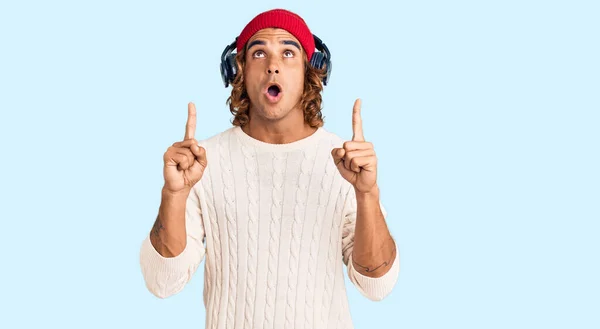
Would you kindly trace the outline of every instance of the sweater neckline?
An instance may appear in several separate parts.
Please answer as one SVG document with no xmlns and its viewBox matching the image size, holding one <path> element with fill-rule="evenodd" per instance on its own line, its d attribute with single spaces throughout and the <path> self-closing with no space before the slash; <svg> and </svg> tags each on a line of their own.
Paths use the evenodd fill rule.
<svg viewBox="0 0 600 329">
<path fill-rule="evenodd" d="M 325 131 L 323 127 L 318 127 L 316 131 L 310 135 L 306 137 L 296 141 L 290 143 L 278 144 L 269 143 L 261 141 L 250 136 L 243 131 L 240 126 L 236 126 L 232 129 L 237 136 L 243 143 L 247 145 L 251 145 L 261 150 L 269 152 L 282 152 L 296 150 L 305 148 L 317 144 L 319 140 Z"/>
</svg>

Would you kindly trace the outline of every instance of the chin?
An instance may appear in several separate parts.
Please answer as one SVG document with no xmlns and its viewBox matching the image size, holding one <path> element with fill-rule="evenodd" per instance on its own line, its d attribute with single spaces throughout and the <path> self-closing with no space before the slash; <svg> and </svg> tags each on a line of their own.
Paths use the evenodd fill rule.
<svg viewBox="0 0 600 329">
<path fill-rule="evenodd" d="M 270 105 L 266 107 L 262 113 L 264 118 L 270 120 L 278 120 L 282 119 L 287 116 L 288 112 L 285 111 L 281 109 L 275 105 Z"/>
</svg>

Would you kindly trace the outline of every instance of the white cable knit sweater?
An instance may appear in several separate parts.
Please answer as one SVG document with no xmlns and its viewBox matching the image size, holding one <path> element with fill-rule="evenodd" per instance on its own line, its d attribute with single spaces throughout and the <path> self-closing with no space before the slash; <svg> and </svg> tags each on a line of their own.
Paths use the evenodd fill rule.
<svg viewBox="0 0 600 329">
<path fill-rule="evenodd" d="M 207 150 L 208 166 L 201 180 L 191 190 L 186 207 L 187 246 L 182 253 L 172 258 L 164 258 L 153 248 L 148 235 L 142 244 L 140 254 L 141 268 L 148 290 L 158 297 L 164 298 L 175 294 L 182 290 L 203 259 L 205 275 L 203 298 L 206 309 L 206 328 L 244 328 L 248 329 L 295 328 L 353 328 L 344 282 L 343 265 L 347 265 L 349 279 L 362 294 L 372 300 L 381 300 L 390 293 L 397 280 L 399 272 L 399 250 L 390 270 L 381 278 L 372 278 L 361 275 L 351 265 L 356 215 L 356 200 L 353 187 L 341 177 L 332 160 L 331 151 L 334 147 L 341 147 L 344 140 L 321 127 L 310 136 L 290 144 L 268 144 L 252 138 L 237 127 L 233 127 L 199 143 Z"/>
</svg>

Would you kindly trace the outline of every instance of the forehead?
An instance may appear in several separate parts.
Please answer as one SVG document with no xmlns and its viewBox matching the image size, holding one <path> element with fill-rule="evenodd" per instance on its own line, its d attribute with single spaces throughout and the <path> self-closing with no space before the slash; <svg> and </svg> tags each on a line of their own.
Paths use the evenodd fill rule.
<svg viewBox="0 0 600 329">
<path fill-rule="evenodd" d="M 258 31 L 247 41 L 251 42 L 258 39 L 266 41 L 277 43 L 282 40 L 291 40 L 296 42 L 300 44 L 299 40 L 286 30 L 278 28 L 267 28 Z"/>
</svg>

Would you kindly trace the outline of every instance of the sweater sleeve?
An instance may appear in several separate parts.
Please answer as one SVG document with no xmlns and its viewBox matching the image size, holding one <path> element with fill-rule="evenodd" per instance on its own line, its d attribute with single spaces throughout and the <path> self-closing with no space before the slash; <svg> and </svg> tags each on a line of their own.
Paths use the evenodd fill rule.
<svg viewBox="0 0 600 329">
<path fill-rule="evenodd" d="M 148 234 L 142 243 L 140 253 L 140 261 L 141 269 L 146 286 L 149 291 L 157 297 L 164 298 L 174 295 L 181 291 L 191 278 L 204 258 L 206 250 L 204 245 L 205 235 L 198 193 L 195 186 L 190 192 L 186 202 L 185 219 L 187 242 L 184 250 L 178 255 L 174 257 L 164 257 L 157 252 L 150 240 L 150 235 Z"/>
<path fill-rule="evenodd" d="M 399 250 L 395 240 L 394 243 L 396 246 L 396 255 L 391 267 L 386 274 L 377 278 L 371 278 L 360 273 L 354 268 L 352 260 L 352 254 L 354 243 L 355 230 L 357 207 L 355 195 L 352 190 L 348 193 L 348 198 L 344 210 L 344 222 L 342 230 L 342 244 L 343 260 L 347 268 L 348 275 L 350 280 L 362 295 L 373 301 L 380 301 L 390 294 L 396 284 L 399 274 Z M 385 219 L 387 219 L 387 212 L 380 202 L 380 207 Z"/>
</svg>

